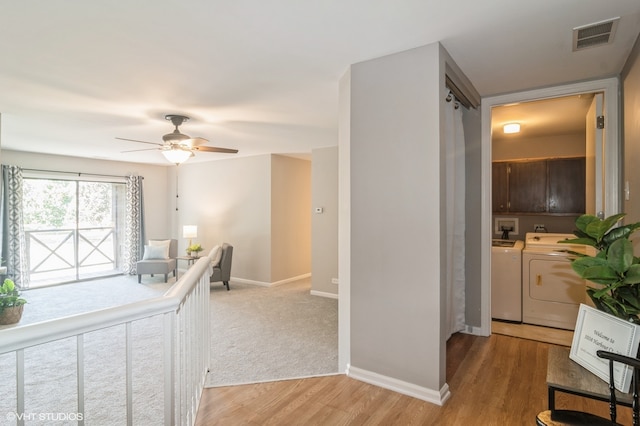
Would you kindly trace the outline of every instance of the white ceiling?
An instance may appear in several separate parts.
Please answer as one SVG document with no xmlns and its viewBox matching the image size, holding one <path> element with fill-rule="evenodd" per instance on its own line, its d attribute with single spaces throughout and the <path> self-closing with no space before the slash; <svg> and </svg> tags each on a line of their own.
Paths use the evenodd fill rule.
<svg viewBox="0 0 640 426">
<path fill-rule="evenodd" d="M 492 109 L 492 140 L 507 139 L 524 139 L 553 135 L 557 135 L 586 133 L 587 114 L 594 97 L 594 93 L 561 97 L 527 102 L 510 105 L 499 106 Z M 521 127 L 517 134 L 504 134 L 503 126 L 509 123 L 519 123 Z"/>
<path fill-rule="evenodd" d="M 6 149 L 162 164 L 168 164 L 158 151 L 121 154 L 125 150 L 145 148 L 139 144 L 114 140 L 120 137 L 156 142 L 173 128 L 163 115 L 177 112 L 193 118 L 180 129 L 186 134 L 208 138 L 211 145 L 240 149 L 240 156 L 270 153 L 309 153 L 313 148 L 337 145 L 338 80 L 353 63 L 440 41 L 482 96 L 618 75 L 640 31 L 640 2 L 636 0 L 545 0 L 527 1 L 497 0 L 444 2 L 440 0 L 326 0 L 313 2 L 297 0 L 141 0 L 126 2 L 100 0 L 23 0 L 3 3 L 0 18 L 0 82 L 1 144 Z M 621 17 L 613 44 L 572 53 L 572 28 L 616 17 Z M 229 158 L 230 154 L 197 153 L 193 161 Z"/>
</svg>

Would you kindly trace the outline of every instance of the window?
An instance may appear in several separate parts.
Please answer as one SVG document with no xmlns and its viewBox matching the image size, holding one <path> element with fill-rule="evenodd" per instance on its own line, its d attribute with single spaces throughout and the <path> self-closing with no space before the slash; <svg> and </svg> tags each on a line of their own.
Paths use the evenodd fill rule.
<svg viewBox="0 0 640 426">
<path fill-rule="evenodd" d="M 122 262 L 122 251 L 124 231 L 125 191 L 125 183 L 41 178 L 30 178 L 25 176 L 23 185 L 24 197 L 24 226 L 31 287 L 61 283 L 120 273 Z"/>
</svg>

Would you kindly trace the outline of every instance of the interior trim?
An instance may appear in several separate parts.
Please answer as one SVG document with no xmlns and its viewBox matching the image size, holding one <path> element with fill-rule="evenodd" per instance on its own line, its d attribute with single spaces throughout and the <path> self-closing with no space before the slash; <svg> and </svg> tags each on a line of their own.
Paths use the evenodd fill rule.
<svg viewBox="0 0 640 426">
<path fill-rule="evenodd" d="M 446 382 L 439 391 L 420 386 L 407 382 L 373 372 L 355 367 L 349 365 L 346 374 L 350 377 L 360 381 L 390 390 L 438 405 L 442 406 L 451 395 L 448 384 Z"/>
</svg>

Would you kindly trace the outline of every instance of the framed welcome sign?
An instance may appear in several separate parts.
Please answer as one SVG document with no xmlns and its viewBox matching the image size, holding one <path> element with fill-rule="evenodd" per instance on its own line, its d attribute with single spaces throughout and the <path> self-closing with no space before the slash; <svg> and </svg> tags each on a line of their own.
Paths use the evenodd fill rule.
<svg viewBox="0 0 640 426">
<path fill-rule="evenodd" d="M 640 336 L 640 326 L 585 305 L 581 303 L 578 315 L 570 353 L 570 358 L 603 380 L 609 383 L 609 361 L 598 357 L 596 353 L 599 349 L 637 358 Z M 616 389 L 625 392 L 629 392 L 633 370 L 632 368 L 620 363 L 614 363 L 614 380 Z"/>
</svg>

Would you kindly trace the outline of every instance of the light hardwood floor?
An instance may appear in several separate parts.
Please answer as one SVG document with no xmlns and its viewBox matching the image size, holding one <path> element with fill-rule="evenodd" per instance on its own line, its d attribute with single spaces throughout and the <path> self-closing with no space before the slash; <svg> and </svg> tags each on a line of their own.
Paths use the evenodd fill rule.
<svg viewBox="0 0 640 426">
<path fill-rule="evenodd" d="M 340 375 L 248 385 L 205 389 L 195 425 L 464 425 L 522 425 L 535 424 L 535 414 L 547 408 L 546 368 L 549 343 L 498 334 L 486 338 L 457 333 L 447 343 L 447 380 L 452 396 L 442 407 L 374 386 Z M 592 412 L 607 418 L 608 404 L 567 394 L 557 393 L 557 408 L 568 408 Z M 617 420 L 623 424 L 631 424 L 630 409 L 623 408 Z"/>
<path fill-rule="evenodd" d="M 518 337 L 542 342 L 571 347 L 573 336 L 573 331 L 533 325 L 527 324 L 521 324 L 498 321 L 492 321 L 492 333 L 500 334 L 514 337 Z"/>
</svg>

